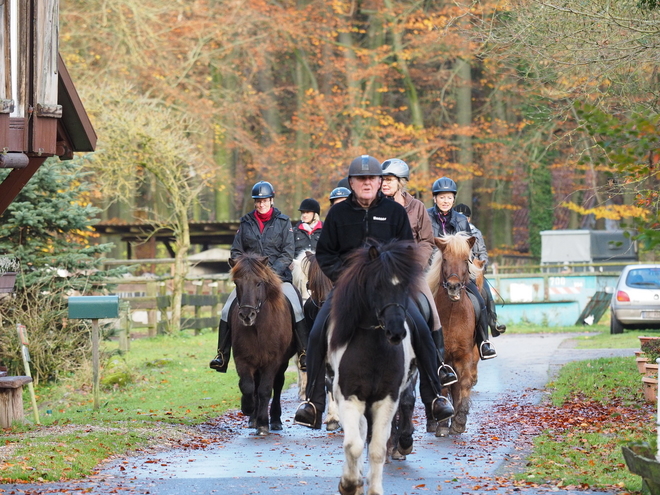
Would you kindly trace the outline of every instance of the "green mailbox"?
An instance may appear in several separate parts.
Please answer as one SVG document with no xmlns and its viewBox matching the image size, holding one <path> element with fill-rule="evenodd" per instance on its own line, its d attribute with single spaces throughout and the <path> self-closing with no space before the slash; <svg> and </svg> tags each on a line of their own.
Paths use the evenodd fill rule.
<svg viewBox="0 0 660 495">
<path fill-rule="evenodd" d="M 115 318 L 119 317 L 119 297 L 116 295 L 111 295 L 107 296 L 71 296 L 68 300 L 68 317 L 74 319 L 92 319 Z"/>
</svg>

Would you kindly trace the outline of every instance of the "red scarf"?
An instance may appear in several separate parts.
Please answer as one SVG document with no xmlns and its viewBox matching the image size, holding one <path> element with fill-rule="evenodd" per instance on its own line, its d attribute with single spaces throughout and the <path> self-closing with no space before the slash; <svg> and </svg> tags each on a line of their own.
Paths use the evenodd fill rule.
<svg viewBox="0 0 660 495">
<path fill-rule="evenodd" d="M 268 212 L 267 212 L 263 214 L 260 213 L 256 210 L 254 211 L 255 215 L 260 231 L 262 234 L 266 223 L 271 220 L 273 213 L 273 208 L 271 207 Z"/>
</svg>

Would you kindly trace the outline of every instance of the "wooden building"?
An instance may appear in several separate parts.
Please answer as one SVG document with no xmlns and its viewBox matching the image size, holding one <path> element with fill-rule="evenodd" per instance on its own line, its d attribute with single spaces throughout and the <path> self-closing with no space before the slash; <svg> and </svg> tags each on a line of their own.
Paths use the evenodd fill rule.
<svg viewBox="0 0 660 495">
<path fill-rule="evenodd" d="M 63 160 L 73 159 L 73 152 L 95 151 L 96 135 L 58 50 L 59 14 L 59 0 L 0 0 L 0 50 L 4 55 L 0 65 L 0 168 L 12 169 L 0 184 L 0 215 L 4 212 L 25 185 L 48 157 L 56 156 Z"/>
</svg>

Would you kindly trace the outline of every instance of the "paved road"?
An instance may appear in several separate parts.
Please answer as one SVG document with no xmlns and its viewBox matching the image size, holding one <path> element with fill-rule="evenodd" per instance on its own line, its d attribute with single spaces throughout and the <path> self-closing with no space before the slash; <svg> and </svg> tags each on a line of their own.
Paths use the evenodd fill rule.
<svg viewBox="0 0 660 495">
<path fill-rule="evenodd" d="M 494 341 L 500 357 L 480 364 L 479 381 L 473 392 L 472 410 L 465 434 L 440 439 L 425 431 L 420 422 L 413 453 L 402 461 L 395 461 L 385 466 L 384 481 L 386 494 L 411 495 L 431 493 L 454 495 L 470 493 L 521 494 L 531 495 L 556 491 L 553 487 L 515 488 L 501 477 L 519 469 L 529 442 L 524 429 L 493 426 L 491 411 L 514 402 L 538 403 L 543 397 L 543 388 L 553 374 L 566 362 L 606 356 L 633 356 L 633 350 L 575 350 L 566 345 L 572 335 L 504 335 Z M 274 494 L 298 495 L 336 493 L 343 460 L 341 432 L 315 431 L 291 424 L 297 402 L 296 389 L 285 393 L 284 411 L 285 425 L 283 432 L 264 438 L 254 436 L 252 429 L 237 427 L 235 420 L 227 427 L 220 418 L 216 426 L 207 429 L 207 435 L 226 436 L 228 441 L 201 449 L 182 449 L 120 460 L 110 464 L 92 479 L 75 485 L 0 485 L 9 494 L 12 488 L 23 490 L 15 493 L 46 493 L 46 489 L 66 488 L 68 493 L 110 493 L 137 493 L 167 495 L 217 494 L 225 495 Z"/>
</svg>

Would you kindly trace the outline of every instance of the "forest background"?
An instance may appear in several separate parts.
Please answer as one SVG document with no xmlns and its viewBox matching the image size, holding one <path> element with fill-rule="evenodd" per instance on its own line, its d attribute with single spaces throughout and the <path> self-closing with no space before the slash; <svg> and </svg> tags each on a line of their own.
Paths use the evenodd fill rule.
<svg viewBox="0 0 660 495">
<path fill-rule="evenodd" d="M 144 221 L 185 229 L 188 220 L 234 220 L 251 209 L 250 188 L 257 180 L 269 180 L 276 189 L 276 206 L 294 218 L 301 199 L 315 197 L 326 211 L 328 193 L 345 174 L 351 158 L 366 153 L 383 160 L 398 156 L 411 166 L 410 190 L 431 207 L 430 184 L 442 175 L 452 177 L 459 185 L 458 201 L 472 206 L 474 223 L 482 230 L 491 254 L 539 256 L 541 230 L 587 228 L 637 228 L 647 249 L 658 245 L 658 136 L 660 9 L 655 0 L 550 2 L 545 0 L 454 2 L 422 0 L 176 0 L 62 0 L 60 8 L 60 50 L 99 136 L 97 153 L 79 158 L 93 186 L 91 201 L 103 209 L 103 220 Z"/>
</svg>

